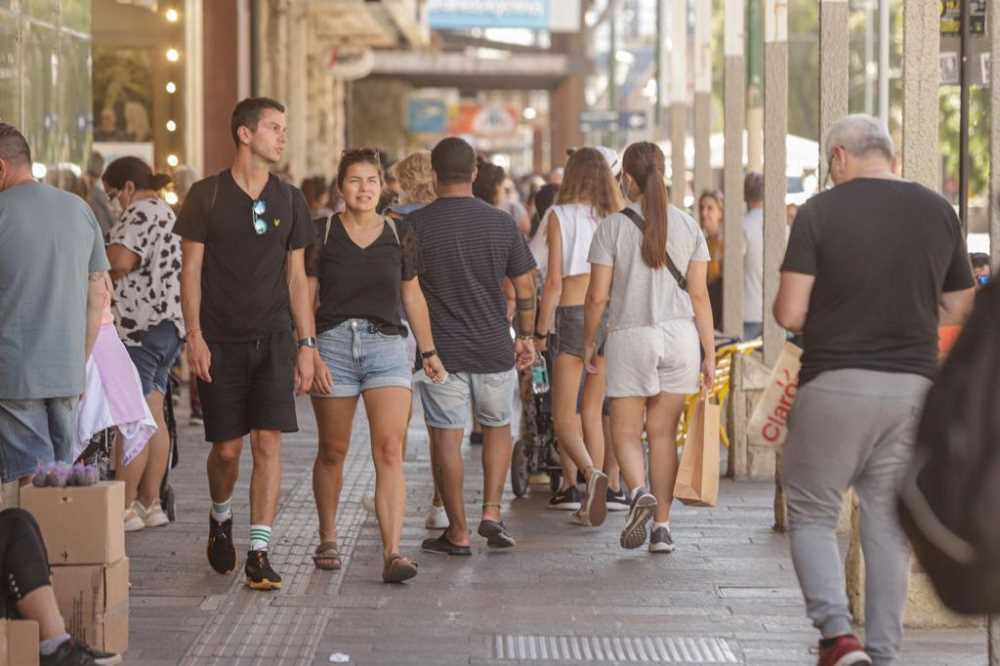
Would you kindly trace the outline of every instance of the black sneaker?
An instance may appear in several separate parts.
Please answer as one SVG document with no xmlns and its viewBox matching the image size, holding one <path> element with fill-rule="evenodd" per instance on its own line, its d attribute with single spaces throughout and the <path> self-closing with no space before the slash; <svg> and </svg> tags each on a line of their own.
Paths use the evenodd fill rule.
<svg viewBox="0 0 1000 666">
<path fill-rule="evenodd" d="M 626 549 L 636 549 L 645 543 L 647 536 L 646 524 L 652 517 L 657 505 L 657 500 L 652 494 L 643 489 L 639 489 L 632 502 L 627 516 L 625 525 L 620 536 L 620 546 Z"/>
<path fill-rule="evenodd" d="M 629 498 L 625 488 L 620 488 L 617 492 L 609 488 L 607 492 L 607 498 L 606 502 L 608 511 L 617 512 L 627 511 L 630 507 Z"/>
<path fill-rule="evenodd" d="M 500 549 L 507 548 L 511 548 L 516 545 L 516 541 L 507 529 L 503 521 L 495 521 L 484 519 L 480 522 L 477 533 L 487 539 L 487 546 Z"/>
<path fill-rule="evenodd" d="M 207 547 L 207 557 L 210 564 L 216 572 L 225 575 L 233 574 L 237 566 L 235 549 L 232 540 L 232 517 L 221 523 L 217 522 L 210 514 L 210 529 Z"/>
<path fill-rule="evenodd" d="M 658 526 L 653 528 L 650 535 L 649 552 L 654 553 L 672 553 L 675 548 L 672 538 L 671 530 L 667 527 L 662 526 Z"/>
<path fill-rule="evenodd" d="M 93 659 L 97 666 L 117 666 L 123 662 L 121 655 L 97 650 L 85 644 L 84 647 Z"/>
<path fill-rule="evenodd" d="M 90 649 L 86 644 L 71 638 L 61 644 L 52 654 L 40 656 L 40 666 L 96 666 L 96 662 L 90 653 Z"/>
<path fill-rule="evenodd" d="M 282 586 L 281 576 L 274 571 L 269 563 L 268 552 L 264 550 L 248 551 L 245 568 L 246 584 L 249 588 L 256 590 L 279 590 Z"/>
<path fill-rule="evenodd" d="M 573 511 L 578 511 L 581 507 L 581 500 L 580 493 L 574 485 L 557 492 L 550 500 L 548 508 L 552 510 Z"/>
</svg>

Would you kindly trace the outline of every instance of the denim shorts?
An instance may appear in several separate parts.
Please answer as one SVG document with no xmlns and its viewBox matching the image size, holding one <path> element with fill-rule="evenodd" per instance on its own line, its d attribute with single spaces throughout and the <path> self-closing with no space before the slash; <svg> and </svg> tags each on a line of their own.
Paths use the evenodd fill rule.
<svg viewBox="0 0 1000 666">
<path fill-rule="evenodd" d="M 391 387 L 411 389 L 413 359 L 408 355 L 406 341 L 402 336 L 381 334 L 372 323 L 364 319 L 350 319 L 318 335 L 318 345 L 320 356 L 332 375 L 333 385 L 332 395 L 312 394 L 315 398 L 334 397 L 338 398 L 356 396 L 368 390 Z"/>
<path fill-rule="evenodd" d="M 172 321 L 164 320 L 142 333 L 140 345 L 125 344 L 126 348 L 139 374 L 142 386 L 143 395 L 148 396 L 154 391 L 166 394 L 168 386 L 169 372 L 179 357 L 183 344 L 176 326 Z"/>
<path fill-rule="evenodd" d="M 555 322 L 555 327 L 557 334 L 552 344 L 555 354 L 568 354 L 583 359 L 585 354 L 584 343 L 584 318 L 585 314 L 583 305 L 575 305 L 573 306 L 559 306 L 556 311 Z M 597 351 L 598 355 L 604 355 L 608 321 L 608 312 L 606 309 L 596 336 Z"/>
<path fill-rule="evenodd" d="M 502 427 L 510 424 L 513 410 L 513 399 L 517 384 L 517 372 L 513 369 L 498 373 L 482 374 L 462 372 L 449 374 L 445 382 L 441 384 L 435 384 L 422 372 L 414 378 L 423 406 L 426 424 L 432 427 L 446 429 L 466 428 L 470 413 L 470 405 L 474 406 L 476 417 L 480 424 L 487 427 Z"/>
<path fill-rule="evenodd" d="M 0 399 L 0 476 L 5 484 L 32 475 L 39 463 L 72 462 L 72 448 L 77 436 L 77 426 L 76 409 L 78 397 L 66 398 L 16 400 Z"/>
</svg>

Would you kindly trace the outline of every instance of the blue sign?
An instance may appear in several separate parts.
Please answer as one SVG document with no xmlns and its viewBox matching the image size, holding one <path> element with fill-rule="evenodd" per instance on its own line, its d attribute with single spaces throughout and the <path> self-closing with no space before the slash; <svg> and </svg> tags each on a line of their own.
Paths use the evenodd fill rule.
<svg viewBox="0 0 1000 666">
<path fill-rule="evenodd" d="M 548 29 L 552 0 L 428 0 L 427 8 L 430 27 L 436 29 L 494 28 L 502 27 L 511 28 Z"/>
<path fill-rule="evenodd" d="M 448 123 L 448 107 L 444 101 L 424 98 L 413 98 L 408 101 L 407 126 L 409 131 L 413 133 L 427 133 L 442 134 L 447 131 Z"/>
<path fill-rule="evenodd" d="M 579 117 L 580 129 L 584 132 L 610 131 L 618 128 L 619 122 L 619 113 L 612 111 L 606 111 L 595 110 L 581 112 Z"/>
<path fill-rule="evenodd" d="M 620 129 L 628 131 L 642 131 L 648 129 L 648 114 L 644 111 L 625 111 L 620 114 L 619 121 Z"/>
</svg>

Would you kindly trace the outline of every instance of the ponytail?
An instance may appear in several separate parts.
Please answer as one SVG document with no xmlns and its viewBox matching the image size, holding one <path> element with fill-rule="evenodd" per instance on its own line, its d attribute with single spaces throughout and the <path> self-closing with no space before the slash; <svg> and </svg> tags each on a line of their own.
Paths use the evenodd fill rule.
<svg viewBox="0 0 1000 666">
<path fill-rule="evenodd" d="M 164 188 L 168 185 L 173 182 L 171 175 L 160 173 L 150 176 L 148 189 L 156 190 L 160 190 Z"/>
<path fill-rule="evenodd" d="M 649 142 L 641 142 L 632 145 L 627 149 L 623 158 L 623 170 L 631 176 L 639 186 L 642 193 L 641 203 L 644 222 L 641 255 L 645 264 L 654 270 L 667 267 L 668 262 L 667 251 L 668 213 L 669 199 L 665 179 L 665 157 L 659 147 Z"/>
<path fill-rule="evenodd" d="M 173 181 L 170 175 L 164 174 L 154 174 L 149 165 L 137 157 L 129 156 L 114 160 L 109 164 L 102 177 L 105 183 L 115 189 L 122 189 L 126 182 L 131 181 L 137 190 L 161 190 Z"/>
</svg>

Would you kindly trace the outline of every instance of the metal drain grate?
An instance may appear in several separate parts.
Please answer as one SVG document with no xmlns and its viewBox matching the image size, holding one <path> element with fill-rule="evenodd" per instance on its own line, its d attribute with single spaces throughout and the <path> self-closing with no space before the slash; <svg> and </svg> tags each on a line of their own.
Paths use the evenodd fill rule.
<svg viewBox="0 0 1000 666">
<path fill-rule="evenodd" d="M 708 664 L 740 663 L 724 639 L 706 637 L 684 638 L 666 638 L 653 636 L 637 637 L 557 636 L 511 635 L 495 636 L 495 658 L 501 660 L 519 661 L 526 660 L 544 660 L 580 662 L 584 661 L 630 663 Z"/>
</svg>

